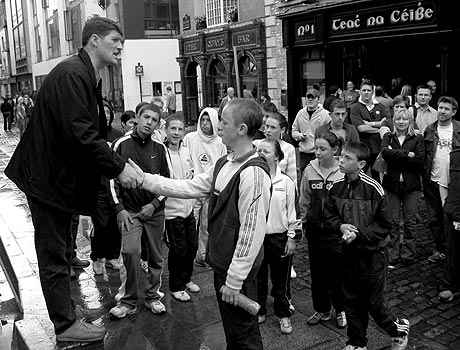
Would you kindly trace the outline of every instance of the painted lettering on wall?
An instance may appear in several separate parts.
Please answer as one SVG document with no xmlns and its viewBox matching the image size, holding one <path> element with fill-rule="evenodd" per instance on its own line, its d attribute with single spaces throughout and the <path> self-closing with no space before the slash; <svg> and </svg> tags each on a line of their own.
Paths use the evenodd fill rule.
<svg viewBox="0 0 460 350">
<path fill-rule="evenodd" d="M 432 23 L 436 20 L 436 11 L 433 1 L 417 1 L 400 8 L 388 8 L 365 11 L 355 14 L 345 14 L 333 16 L 330 21 L 330 32 L 333 34 L 340 34 L 352 31 L 369 30 L 386 27 L 387 28 L 401 26 L 416 25 Z"/>
<path fill-rule="evenodd" d="M 257 39 L 256 30 L 251 30 L 253 31 L 249 31 L 237 33 L 233 34 L 232 39 L 233 45 L 236 46 L 253 45 L 257 44 Z"/>
</svg>

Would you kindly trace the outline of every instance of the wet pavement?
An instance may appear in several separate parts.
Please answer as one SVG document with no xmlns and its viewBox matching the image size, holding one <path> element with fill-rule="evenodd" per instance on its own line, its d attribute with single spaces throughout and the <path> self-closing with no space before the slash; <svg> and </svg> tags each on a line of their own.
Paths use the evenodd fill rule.
<svg viewBox="0 0 460 350">
<path fill-rule="evenodd" d="M 107 327 L 108 333 L 104 343 L 83 346 L 85 349 L 162 350 L 225 350 L 224 336 L 213 288 L 211 270 L 204 268 L 195 268 L 193 279 L 202 289 L 199 294 L 193 294 L 191 303 L 181 303 L 172 299 L 167 290 L 168 272 L 165 264 L 162 289 L 166 294 L 164 301 L 168 312 L 162 316 L 154 315 L 140 304 L 138 313 L 123 320 L 113 320 L 108 317 L 108 310 L 115 304 L 114 298 L 119 286 L 118 271 L 108 270 L 107 276 L 94 276 L 91 266 L 83 270 L 77 270 L 77 278 L 72 283 L 72 292 L 78 316 Z M 427 262 L 426 258 L 421 258 L 410 266 L 401 266 L 389 273 L 387 297 L 390 308 L 400 316 L 408 317 L 412 324 L 409 349 L 460 349 L 460 298 L 449 304 L 441 304 L 437 297 L 437 286 L 442 273 L 441 266 Z M 294 263 L 298 276 L 292 283 L 293 304 L 297 310 L 292 318 L 294 332 L 287 336 L 281 334 L 269 300 L 267 321 L 261 326 L 265 349 L 341 349 L 345 341 L 345 331 L 337 329 L 332 321 L 313 327 L 306 326 L 306 319 L 313 312 L 312 308 L 306 242 L 300 242 Z M 37 271 L 30 220 L 25 198 L 3 174 L 3 170 L 17 142 L 16 135 L 5 136 L 2 132 L 0 136 L 0 219 L 7 223 L 14 239 L 24 256 L 23 278 L 28 278 L 32 275 L 36 276 Z M 370 339 L 369 349 L 389 349 L 389 339 L 371 323 L 368 334 Z M 83 219 L 78 238 L 78 255 L 82 258 L 89 258 L 90 248 L 86 235 L 87 223 Z M 14 319 L 19 314 L 9 298 L 1 303 L 0 316 Z M 421 209 L 420 235 L 423 239 L 427 234 L 423 220 L 426 215 Z M 65 343 L 61 348 L 75 348 Z M 0 338 L 0 349 L 3 345 Z"/>
</svg>

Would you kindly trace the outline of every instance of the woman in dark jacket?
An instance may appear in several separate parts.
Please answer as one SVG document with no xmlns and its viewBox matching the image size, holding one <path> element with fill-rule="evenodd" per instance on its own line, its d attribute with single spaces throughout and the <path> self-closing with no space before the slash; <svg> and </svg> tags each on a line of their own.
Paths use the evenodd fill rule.
<svg viewBox="0 0 460 350">
<path fill-rule="evenodd" d="M 393 117 L 394 131 L 384 135 L 382 143 L 382 155 L 387 165 L 387 170 L 383 178 L 383 186 L 388 194 L 388 206 L 392 213 L 393 222 L 390 236 L 391 240 L 389 247 L 390 265 L 393 266 L 400 261 L 409 262 L 414 259 L 416 254 L 415 237 L 417 228 L 416 223 L 417 206 L 421 188 L 421 177 L 423 172 L 424 156 L 425 152 L 423 140 L 423 136 L 414 132 L 413 123 L 413 117 L 405 110 L 397 110 Z M 404 221 L 404 235 L 401 243 L 399 226 L 400 222 L 401 204 Z"/>
</svg>

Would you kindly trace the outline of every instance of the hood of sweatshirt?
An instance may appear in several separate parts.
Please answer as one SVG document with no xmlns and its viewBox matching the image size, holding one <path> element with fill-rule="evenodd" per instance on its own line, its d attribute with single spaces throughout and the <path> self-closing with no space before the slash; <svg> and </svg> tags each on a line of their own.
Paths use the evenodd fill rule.
<svg viewBox="0 0 460 350">
<path fill-rule="evenodd" d="M 219 138 L 217 133 L 219 120 L 218 119 L 218 111 L 213 108 L 211 108 L 207 107 L 202 110 L 199 116 L 197 124 L 197 133 L 202 140 L 202 141 L 210 143 Z M 205 135 L 201 129 L 200 125 L 202 116 L 206 113 L 209 115 L 212 127 L 212 134 L 210 135 Z"/>
<path fill-rule="evenodd" d="M 335 167 L 330 168 L 328 172 L 327 173 L 323 173 L 319 165 L 319 159 L 315 159 L 310 162 L 311 167 L 314 171 L 322 180 L 326 180 L 327 179 L 332 175 L 337 173 L 340 172 L 339 164 L 338 160 L 334 166 Z M 343 175 L 342 173 L 340 177 L 344 176 Z"/>
</svg>

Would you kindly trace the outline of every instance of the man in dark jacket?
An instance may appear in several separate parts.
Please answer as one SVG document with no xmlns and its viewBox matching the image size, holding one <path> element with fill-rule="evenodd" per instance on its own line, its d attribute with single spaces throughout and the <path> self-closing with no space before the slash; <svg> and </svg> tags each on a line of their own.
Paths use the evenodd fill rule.
<svg viewBox="0 0 460 350">
<path fill-rule="evenodd" d="M 41 283 L 50 318 L 54 325 L 57 341 L 91 342 L 101 340 L 106 331 L 87 322 L 77 321 L 70 293 L 70 257 L 72 246 L 70 228 L 72 213 L 91 213 L 96 203 L 96 195 L 101 175 L 111 178 L 117 177 L 124 186 L 134 187 L 140 184 L 141 178 L 132 166 L 111 150 L 104 139 L 106 128 L 106 119 L 103 112 L 101 85 L 97 72 L 111 64 L 116 64 L 122 49 L 122 33 L 114 21 L 100 17 L 93 17 L 87 21 L 83 29 L 82 38 L 83 47 L 78 54 L 60 63 L 49 73 L 40 90 L 29 126 L 14 153 L 4 173 L 27 195 L 35 231 L 35 242 Z"/>
<path fill-rule="evenodd" d="M 3 117 L 4 128 L 4 132 L 11 131 L 11 125 L 13 120 L 14 110 L 14 105 L 13 101 L 10 96 L 7 96 L 1 105 L 0 109 L 2 113 Z"/>
</svg>

